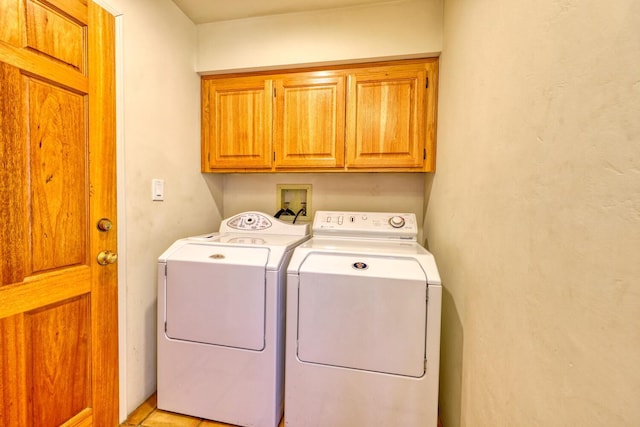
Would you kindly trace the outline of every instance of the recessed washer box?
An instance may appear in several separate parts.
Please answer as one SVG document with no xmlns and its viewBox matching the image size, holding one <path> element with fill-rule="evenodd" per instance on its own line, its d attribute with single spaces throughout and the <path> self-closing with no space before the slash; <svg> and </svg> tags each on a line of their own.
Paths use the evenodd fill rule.
<svg viewBox="0 0 640 427">
<path fill-rule="evenodd" d="M 297 221 L 310 221 L 312 217 L 311 196 L 312 188 L 312 184 L 277 184 L 277 191 L 276 210 L 285 209 L 290 209 L 287 213 L 282 214 L 279 219 L 287 221 L 293 221 L 300 210 L 305 208 L 298 216 Z"/>
</svg>

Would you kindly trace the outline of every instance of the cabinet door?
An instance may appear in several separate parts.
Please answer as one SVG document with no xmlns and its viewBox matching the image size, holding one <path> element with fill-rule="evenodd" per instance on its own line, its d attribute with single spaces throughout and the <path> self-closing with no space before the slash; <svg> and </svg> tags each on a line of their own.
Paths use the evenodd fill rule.
<svg viewBox="0 0 640 427">
<path fill-rule="evenodd" d="M 298 74 L 281 78 L 276 81 L 276 101 L 274 138 L 276 168 L 325 168 L 343 167 L 344 163 L 345 107 L 345 77 L 341 75 L 320 77 L 313 75 L 317 73 Z"/>
<path fill-rule="evenodd" d="M 349 75 L 347 118 L 347 168 L 422 168 L 424 164 L 425 142 L 425 107 L 426 103 L 425 92 L 427 72 L 423 64 L 410 64 L 363 69 Z"/>
<path fill-rule="evenodd" d="M 272 80 L 263 77 L 210 79 L 206 78 L 202 79 L 202 168 L 203 172 L 225 169 L 271 169 L 272 99 Z"/>
</svg>

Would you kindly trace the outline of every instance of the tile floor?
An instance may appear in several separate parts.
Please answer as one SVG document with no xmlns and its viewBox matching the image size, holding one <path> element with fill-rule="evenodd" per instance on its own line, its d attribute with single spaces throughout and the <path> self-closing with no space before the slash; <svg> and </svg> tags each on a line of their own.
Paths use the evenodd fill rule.
<svg viewBox="0 0 640 427">
<path fill-rule="evenodd" d="M 156 408 L 156 395 L 154 394 L 131 414 L 121 427 L 130 427 L 134 426 L 149 427 L 233 427 L 229 425 L 213 421 L 196 418 L 174 413 L 160 410 Z M 284 427 L 284 421 L 281 422 L 279 427 Z"/>
<path fill-rule="evenodd" d="M 143 427 L 234 427 L 230 425 L 213 421 L 196 418 L 164 411 L 156 409 L 156 395 L 154 394 L 133 412 L 120 427 L 132 427 L 136 426 Z M 279 427 L 284 427 L 284 419 L 280 422 Z M 438 427 L 443 427 L 441 421 L 438 419 Z"/>
</svg>

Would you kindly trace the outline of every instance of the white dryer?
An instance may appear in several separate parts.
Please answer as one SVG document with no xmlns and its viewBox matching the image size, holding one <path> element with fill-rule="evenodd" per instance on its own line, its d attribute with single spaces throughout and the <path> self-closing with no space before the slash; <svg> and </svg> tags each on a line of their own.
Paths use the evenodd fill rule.
<svg viewBox="0 0 640 427">
<path fill-rule="evenodd" d="M 435 427 L 437 423 L 440 334 L 442 287 L 434 257 L 416 241 L 418 228 L 415 215 L 404 213 L 338 212 L 318 211 L 314 218 L 312 239 L 297 247 L 289 264 L 287 276 L 286 367 L 285 394 L 285 425 L 292 427 L 367 427 L 374 426 Z"/>
<path fill-rule="evenodd" d="M 308 224 L 295 225 L 281 221 L 259 212 L 246 212 L 224 220 L 218 233 L 177 240 L 158 259 L 158 331 L 157 406 L 161 409 L 242 426 L 276 427 L 283 415 L 284 384 L 284 349 L 285 283 L 286 267 L 295 246 L 310 238 Z"/>
</svg>

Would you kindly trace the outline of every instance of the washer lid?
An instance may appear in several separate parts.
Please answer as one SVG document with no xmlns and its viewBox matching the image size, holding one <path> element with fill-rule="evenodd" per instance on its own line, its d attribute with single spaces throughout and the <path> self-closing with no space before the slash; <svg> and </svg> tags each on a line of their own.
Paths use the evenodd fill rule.
<svg viewBox="0 0 640 427">
<path fill-rule="evenodd" d="M 269 248 L 187 244 L 175 251 L 167 261 L 166 285 L 165 330 L 169 338 L 259 351 L 264 348 L 266 266 L 269 256 Z"/>
<path fill-rule="evenodd" d="M 427 286 L 425 273 L 415 259 L 390 257 L 311 253 L 300 266 L 298 297 L 298 358 L 306 362 L 415 377 L 424 376 L 425 365 Z"/>
</svg>

